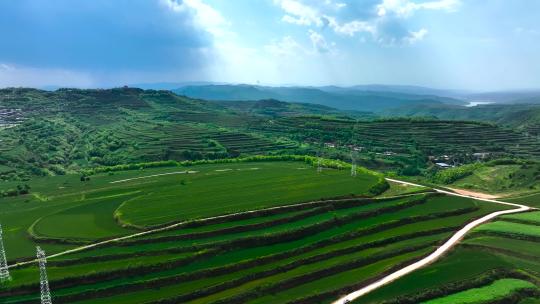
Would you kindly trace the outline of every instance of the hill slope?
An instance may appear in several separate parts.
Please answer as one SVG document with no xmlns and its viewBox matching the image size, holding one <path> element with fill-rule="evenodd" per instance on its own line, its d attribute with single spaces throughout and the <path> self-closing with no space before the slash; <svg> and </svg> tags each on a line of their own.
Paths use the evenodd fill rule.
<svg viewBox="0 0 540 304">
<path fill-rule="evenodd" d="M 521 132 L 488 124 L 458 121 L 416 120 L 382 120 L 364 119 L 360 122 L 343 112 L 325 106 L 266 100 L 243 102 L 214 102 L 192 99 L 164 91 L 119 88 L 107 90 L 91 90 L 63 89 L 52 92 L 29 89 L 0 89 L 0 179 L 26 179 L 31 175 L 59 175 L 89 167 L 153 161 L 211 159 L 264 154 L 317 154 L 323 151 L 334 157 L 349 159 L 351 147 L 356 145 L 361 158 L 367 161 L 363 165 L 381 169 L 381 161 L 394 168 L 414 161 L 424 168 L 428 156 L 449 154 L 468 162 L 473 152 L 490 152 L 495 157 L 512 157 L 535 158 L 540 155 L 540 141 Z M 374 118 L 365 113 L 351 113 L 357 117 Z"/>
</svg>

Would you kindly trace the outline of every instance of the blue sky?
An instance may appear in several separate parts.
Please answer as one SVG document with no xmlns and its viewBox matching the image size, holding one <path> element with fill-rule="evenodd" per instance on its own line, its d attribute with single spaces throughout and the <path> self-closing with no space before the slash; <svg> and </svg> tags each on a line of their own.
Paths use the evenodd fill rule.
<svg viewBox="0 0 540 304">
<path fill-rule="evenodd" d="M 217 82 L 304 85 L 404 84 L 446 88 L 481 90 L 497 90 L 540 87 L 540 1 L 531 0 L 213 0 L 17 0 L 0 2 L 0 86 L 48 86 L 107 87 L 133 83 L 160 82 L 213 81 Z"/>
</svg>

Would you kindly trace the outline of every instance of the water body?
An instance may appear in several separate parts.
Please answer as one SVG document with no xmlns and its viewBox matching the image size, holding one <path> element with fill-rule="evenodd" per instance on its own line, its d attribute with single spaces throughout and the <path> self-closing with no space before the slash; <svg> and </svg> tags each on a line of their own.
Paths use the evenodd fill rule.
<svg viewBox="0 0 540 304">
<path fill-rule="evenodd" d="M 464 106 L 469 107 L 474 107 L 480 105 L 485 105 L 492 104 L 495 102 L 487 101 L 468 101 L 470 102 L 466 105 Z"/>
</svg>

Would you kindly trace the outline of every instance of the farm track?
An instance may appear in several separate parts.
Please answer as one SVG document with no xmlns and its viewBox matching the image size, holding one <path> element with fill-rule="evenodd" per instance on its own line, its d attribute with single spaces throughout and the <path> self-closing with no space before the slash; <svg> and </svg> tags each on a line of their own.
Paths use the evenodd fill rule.
<svg viewBox="0 0 540 304">
<path fill-rule="evenodd" d="M 412 272 L 428 265 L 436 261 L 446 253 L 456 246 L 465 235 L 474 228 L 499 216 L 507 214 L 518 213 L 528 211 L 535 209 L 524 205 L 499 201 L 491 199 L 477 197 L 434 188 L 435 192 L 443 193 L 449 195 L 467 198 L 472 198 L 477 200 L 510 206 L 517 207 L 516 209 L 497 211 L 489 214 L 481 218 L 474 220 L 458 231 L 447 241 L 435 251 L 429 255 L 382 278 L 362 288 L 348 294 L 331 303 L 333 304 L 342 304 L 349 303 L 359 298 L 364 295 L 390 283 Z M 413 186 L 422 186 L 413 183 L 387 178 L 388 181 Z"/>
<path fill-rule="evenodd" d="M 435 260 L 427 260 L 428 258 L 433 257 L 436 259 L 441 255 L 449 250 L 459 242 L 467 232 L 471 229 L 484 222 L 488 221 L 497 216 L 504 214 L 514 213 L 531 209 L 528 207 L 517 204 L 495 201 L 497 203 L 517 207 L 517 209 L 493 212 L 468 224 L 456 233 L 447 241 L 433 253 L 429 254 L 433 249 L 429 249 L 423 256 L 428 256 L 422 259 L 383 278 L 383 279 L 398 274 L 394 280 L 404 275 L 430 263 Z M 51 258 L 62 256 L 68 254 L 98 247 L 107 244 L 114 245 L 123 243 L 122 241 L 131 239 L 168 230 L 172 230 L 180 227 L 189 221 L 184 221 L 178 223 L 130 235 L 104 241 L 76 248 L 48 256 Z M 248 215 L 256 212 L 260 212 L 266 210 L 277 210 L 300 206 L 305 206 L 309 208 L 318 207 L 326 201 L 312 201 L 305 203 L 274 207 L 231 214 L 207 218 L 202 221 L 211 221 L 215 220 L 233 218 L 240 215 Z M 170 286 L 178 283 L 177 279 L 185 283 L 186 275 L 181 275 L 168 278 L 165 277 L 152 280 L 156 286 Z M 443 194 L 457 196 L 467 198 L 472 198 L 482 201 L 492 202 L 495 200 L 485 199 L 458 194 L 443 190 L 435 189 L 435 191 Z M 105 289 L 99 292 L 114 294 L 127 292 L 127 290 L 122 290 L 122 285 Z M 244 278 L 239 277 L 237 283 L 240 284 L 251 281 L 259 275 L 252 277 L 249 275 Z M 8 267 L 17 267 L 30 264 L 35 262 L 35 260 L 18 263 Z M 416 193 L 400 195 L 385 199 L 409 197 L 419 195 Z M 208 295 L 212 295 L 215 291 L 219 293 L 218 285 L 208 289 Z M 306 280 L 307 283 L 312 279 L 311 275 L 306 275 L 304 280 L 303 276 L 298 277 L 299 282 Z M 389 181 L 416 186 L 421 186 L 415 184 L 399 181 L 389 179 Z M 236 287 L 227 285 L 222 285 L 223 290 Z M 449 234 L 462 226 L 454 226 L 454 230 L 446 230 Z M 225 303 L 232 301 L 236 299 L 232 297 L 228 299 L 224 298 Z M 400 267 L 404 264 L 397 263 L 393 269 Z M 357 200 L 357 198 L 352 199 L 344 199 L 337 201 Z M 304 263 L 297 262 L 293 265 L 304 265 Z M 409 259 L 407 263 L 412 263 L 415 259 Z M 265 272 L 261 272 L 261 278 L 265 277 Z M 417 264 L 424 261 L 426 263 L 419 266 Z M 381 281 L 377 281 L 367 286 L 371 286 Z M 136 285 L 128 284 L 124 287 L 130 286 L 133 287 Z M 197 298 L 202 295 L 192 294 Z M 403 274 L 398 275 L 403 271 L 408 271 Z M 390 282 L 390 281 L 375 288 L 380 287 Z M 177 299 L 169 296 L 167 299 Z M 268 276 L 274 273 L 269 271 Z M 271 292 L 273 293 L 279 289 L 276 289 Z M 339 301 L 333 303 L 344 303 Z M 336 274 L 339 272 L 336 267 Z M 86 293 L 90 294 L 93 293 L 89 291 Z M 354 248 L 351 247 L 347 252 Z M 249 295 L 249 292 L 244 295 Z M 335 251 L 337 253 L 342 251 Z M 417 256 L 416 259 L 421 257 Z M 296 283 L 291 285 L 295 286 Z"/>
<path fill-rule="evenodd" d="M 132 239 L 174 229 L 192 222 L 187 220 L 169 225 L 128 235 L 106 240 L 78 247 L 47 256 L 47 259 L 50 259 L 66 255 L 83 251 L 105 245 L 117 243 L 123 241 Z M 329 202 L 317 200 L 308 202 L 296 204 L 291 204 L 280 206 L 259 209 L 210 217 L 197 220 L 201 222 L 232 218 L 238 216 L 254 214 L 264 211 L 271 211 L 291 208 L 303 206 L 317 206 Z M 38 259 L 32 259 L 34 260 L 25 261 L 12 264 L 7 267 L 11 269 L 32 264 L 37 263 Z M 396 198 L 408 197 L 418 195 L 414 193 L 412 194 L 407 194 L 383 198 L 386 200 Z M 339 201 L 356 200 L 359 198 L 352 198 L 350 199 L 343 199 Z"/>
</svg>

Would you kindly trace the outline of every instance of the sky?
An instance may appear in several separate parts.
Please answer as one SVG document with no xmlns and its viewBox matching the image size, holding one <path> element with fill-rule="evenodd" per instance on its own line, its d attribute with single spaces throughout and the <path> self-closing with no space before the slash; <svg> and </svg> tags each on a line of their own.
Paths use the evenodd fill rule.
<svg viewBox="0 0 540 304">
<path fill-rule="evenodd" d="M 540 1 L 532 0 L 239 0 L 0 0 L 0 87 L 13 86 L 40 87 L 52 86 L 73 87 L 107 87 L 138 83 L 173 82 L 217 82 L 274 85 L 318 85 L 396 84 L 483 91 L 534 88 L 540 88 Z"/>
</svg>

